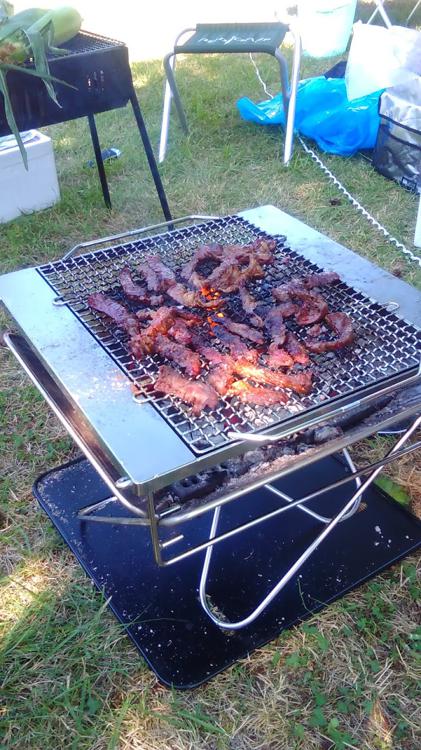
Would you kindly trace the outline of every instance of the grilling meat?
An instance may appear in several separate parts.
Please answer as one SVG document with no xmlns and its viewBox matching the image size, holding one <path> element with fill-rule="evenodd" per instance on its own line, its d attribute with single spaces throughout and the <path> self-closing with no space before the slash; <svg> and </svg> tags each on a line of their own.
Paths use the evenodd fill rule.
<svg viewBox="0 0 421 750">
<path fill-rule="evenodd" d="M 149 302 L 149 297 L 146 288 L 134 282 L 129 268 L 125 267 L 119 274 L 119 280 L 127 298 L 133 301 L 142 303 Z"/>
<path fill-rule="evenodd" d="M 220 362 L 222 363 L 211 366 L 207 380 L 208 383 L 222 396 L 226 395 L 234 379 L 233 376 L 233 368 L 229 363 Z"/>
<path fill-rule="evenodd" d="M 310 359 L 306 348 L 302 342 L 290 331 L 288 331 L 286 336 L 285 343 L 285 348 L 287 352 L 292 358 L 295 363 L 303 365 L 307 365 L 310 361 Z"/>
<path fill-rule="evenodd" d="M 273 371 L 267 368 L 257 366 L 239 361 L 235 362 L 235 369 L 236 373 L 258 382 L 289 389 L 299 394 L 306 395 L 311 391 L 312 383 L 312 373 L 308 371 L 294 374 L 286 374 Z"/>
<path fill-rule="evenodd" d="M 256 362 L 258 357 L 257 351 L 250 350 L 240 337 L 230 332 L 222 326 L 219 326 L 214 329 L 215 334 L 219 339 L 229 350 L 232 356 L 244 358 L 250 361 Z"/>
<path fill-rule="evenodd" d="M 215 244 L 202 245 L 198 248 L 189 262 L 182 268 L 181 273 L 182 279 L 189 280 L 199 264 L 207 260 L 215 260 L 220 261 L 222 258 L 224 250 L 223 246 L 215 243 Z"/>
<path fill-rule="evenodd" d="M 277 307 L 271 308 L 264 319 L 264 326 L 272 342 L 277 345 L 282 346 L 285 340 L 286 334 L 286 328 L 282 311 L 278 305 Z"/>
<path fill-rule="evenodd" d="M 340 282 L 340 276 L 335 272 L 319 272 L 321 273 L 310 274 L 302 277 L 298 280 L 302 285 L 309 289 L 316 287 L 320 287 L 329 285 Z"/>
<path fill-rule="evenodd" d="M 247 313 L 252 314 L 257 306 L 257 301 L 245 286 L 239 286 L 239 293 L 240 299 L 243 309 Z"/>
<path fill-rule="evenodd" d="M 119 278 L 123 291 L 127 298 L 135 302 L 151 304 L 153 306 L 157 306 L 162 304 L 164 300 L 163 295 L 153 295 L 149 294 L 147 289 L 141 285 L 134 282 L 130 269 L 127 267 L 120 272 Z"/>
<path fill-rule="evenodd" d="M 334 340 L 329 341 L 317 340 L 306 340 L 306 346 L 311 352 L 318 353 L 330 352 L 338 350 L 352 343 L 355 337 L 352 320 L 348 315 L 342 312 L 335 312 L 327 314 L 324 321 L 338 337 Z"/>
<path fill-rule="evenodd" d="M 185 321 L 177 317 L 174 322 L 168 330 L 168 336 L 173 339 L 178 343 L 186 345 L 190 344 L 192 340 L 192 335 Z"/>
<path fill-rule="evenodd" d="M 210 287 L 226 293 L 233 292 L 246 283 L 248 279 L 263 278 L 264 272 L 256 256 L 251 255 L 249 258 L 248 266 L 244 267 L 231 258 L 224 260 L 210 275 L 205 281 Z"/>
<path fill-rule="evenodd" d="M 288 390 L 303 396 L 311 392 L 313 374 L 309 369 L 286 373 L 295 363 L 306 367 L 310 362 L 309 352 L 317 354 L 337 350 L 351 343 L 355 337 L 351 319 L 342 312 L 329 313 L 328 305 L 318 289 L 340 281 L 338 274 L 331 272 L 312 273 L 291 279 L 271 292 L 277 304 L 257 300 L 247 286 L 249 282 L 264 277 L 267 265 L 275 261 L 276 241 L 260 238 L 248 244 L 209 244 L 198 247 L 192 258 L 177 274 L 156 255 L 147 255 L 137 269 L 143 282 L 136 282 L 130 267 L 123 268 L 119 275 L 121 287 L 128 300 L 143 305 L 135 314 L 118 301 L 101 293 L 91 295 L 86 302 L 90 307 L 105 315 L 128 334 L 128 347 L 134 357 L 141 359 L 148 354 L 155 354 L 184 370 L 185 376 L 166 364 L 160 367 L 156 390 L 178 397 L 193 407 L 196 416 L 206 407 L 216 409 L 220 396 L 235 396 L 245 403 L 266 406 L 289 401 Z M 300 326 L 306 326 L 308 338 L 302 343 L 285 322 L 291 317 Z M 218 311 L 224 304 L 233 315 L 242 308 L 247 322 L 238 322 L 228 315 Z M 206 380 L 195 380 L 203 367 L 207 373 Z"/>
<path fill-rule="evenodd" d="M 155 292 L 163 292 L 176 283 L 174 272 L 162 262 L 158 256 L 154 255 L 148 255 L 143 263 L 140 264 L 137 269 L 140 274 L 144 276 L 147 284 L 148 290 Z"/>
<path fill-rule="evenodd" d="M 250 323 L 254 326 L 258 328 L 263 328 L 263 321 L 261 317 L 256 313 L 254 311 L 258 303 L 257 301 L 249 291 L 244 285 L 240 286 L 238 291 L 241 304 L 243 309 L 249 317 Z"/>
<path fill-rule="evenodd" d="M 294 364 L 294 360 L 292 356 L 283 348 L 279 346 L 275 343 L 269 344 L 268 352 L 267 363 L 270 368 L 277 369 L 283 367 L 287 368 L 292 366 Z"/>
<path fill-rule="evenodd" d="M 201 367 L 200 358 L 198 354 L 182 344 L 172 341 L 166 335 L 158 334 L 155 339 L 153 346 L 153 351 L 158 354 L 176 363 L 185 370 L 190 377 L 195 377 L 200 373 Z"/>
<path fill-rule="evenodd" d="M 198 380 L 194 381 L 188 380 L 181 375 L 171 367 L 164 365 L 159 368 L 159 375 L 155 383 L 155 390 L 165 394 L 177 397 L 186 403 L 191 404 L 193 413 L 198 417 L 206 406 L 213 410 L 217 407 L 219 399 L 215 390 L 208 384 Z"/>
<path fill-rule="evenodd" d="M 300 279 L 289 282 L 272 290 L 272 294 L 276 300 L 282 303 L 287 303 L 293 301 L 295 305 L 294 313 L 296 320 L 299 325 L 311 325 L 318 322 L 324 318 L 328 311 L 328 305 L 322 296 L 305 288 L 301 283 Z"/>
<path fill-rule="evenodd" d="M 228 331 L 241 337 L 251 341 L 256 344 L 263 344 L 264 340 L 262 335 L 259 331 L 244 324 L 238 323 L 234 321 L 226 315 L 218 321 L 218 322 L 224 326 Z"/>
<path fill-rule="evenodd" d="M 113 299 L 101 293 L 94 293 L 88 297 L 87 304 L 92 308 L 108 316 L 118 327 L 127 331 L 129 335 L 136 334 L 139 330 L 139 323 L 137 317 L 128 310 L 122 305 Z"/>
<path fill-rule="evenodd" d="M 188 290 L 183 284 L 177 283 L 167 289 L 167 294 L 178 303 L 187 307 L 197 307 L 215 309 L 219 308 L 225 304 L 225 300 L 221 298 L 206 298 L 198 290 Z"/>
<path fill-rule="evenodd" d="M 230 386 L 229 395 L 238 397 L 243 402 L 255 405 L 268 406 L 279 403 L 286 403 L 288 400 L 288 396 L 282 391 L 276 391 L 271 389 L 255 387 L 244 381 L 236 381 Z"/>
<path fill-rule="evenodd" d="M 153 352 L 155 341 L 158 334 L 166 334 L 174 323 L 176 318 L 176 312 L 175 308 L 163 306 L 153 312 L 149 323 L 141 332 L 142 345 L 145 352 Z"/>
</svg>

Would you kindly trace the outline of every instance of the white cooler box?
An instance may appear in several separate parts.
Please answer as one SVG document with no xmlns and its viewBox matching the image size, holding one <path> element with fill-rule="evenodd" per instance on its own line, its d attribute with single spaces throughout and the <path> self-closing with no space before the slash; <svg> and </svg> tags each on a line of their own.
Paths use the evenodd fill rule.
<svg viewBox="0 0 421 750">
<path fill-rule="evenodd" d="M 28 172 L 24 167 L 19 149 L 14 139 L 9 143 L 0 141 L 0 224 L 9 221 L 22 215 L 50 207 L 59 201 L 60 194 L 51 139 L 38 131 L 31 131 L 25 134 L 25 146 L 28 158 Z"/>
</svg>

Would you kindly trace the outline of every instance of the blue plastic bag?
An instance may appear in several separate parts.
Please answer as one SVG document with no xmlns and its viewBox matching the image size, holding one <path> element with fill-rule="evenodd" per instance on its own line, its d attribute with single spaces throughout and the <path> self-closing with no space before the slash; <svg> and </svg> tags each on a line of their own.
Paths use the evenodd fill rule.
<svg viewBox="0 0 421 750">
<path fill-rule="evenodd" d="M 340 155 L 349 156 L 361 149 L 372 149 L 375 144 L 380 121 L 378 110 L 379 100 L 382 90 L 351 102 L 347 98 L 345 80 L 336 78 L 326 78 L 322 76 L 301 81 L 298 86 L 295 119 L 295 129 L 303 135 L 314 139 L 320 148 L 327 152 Z M 256 104 L 247 98 L 238 99 L 237 106 L 243 119 L 265 125 L 285 125 L 282 95 L 278 94 L 273 99 Z"/>
</svg>

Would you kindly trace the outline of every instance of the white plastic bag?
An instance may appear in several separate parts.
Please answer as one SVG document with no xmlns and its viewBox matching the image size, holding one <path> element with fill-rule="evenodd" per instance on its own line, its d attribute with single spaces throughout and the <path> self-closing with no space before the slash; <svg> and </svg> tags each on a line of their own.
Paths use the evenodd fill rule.
<svg viewBox="0 0 421 750">
<path fill-rule="evenodd" d="M 413 80 L 421 73 L 421 34 L 416 30 L 398 26 L 387 28 L 357 22 L 353 28 L 353 37 L 350 49 L 345 76 L 348 99 L 351 100 L 362 97 L 379 90 L 406 83 Z"/>
</svg>

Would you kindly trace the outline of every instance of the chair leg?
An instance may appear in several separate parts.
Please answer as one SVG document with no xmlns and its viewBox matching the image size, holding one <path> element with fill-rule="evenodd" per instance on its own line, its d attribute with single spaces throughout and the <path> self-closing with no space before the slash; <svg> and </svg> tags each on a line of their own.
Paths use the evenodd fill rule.
<svg viewBox="0 0 421 750">
<path fill-rule="evenodd" d="M 171 61 L 176 57 L 173 51 L 164 57 L 164 68 L 167 80 L 171 89 L 172 96 L 174 97 L 174 101 L 181 126 L 187 136 L 188 133 L 188 127 L 186 118 L 179 93 L 176 83 L 174 74 L 175 62 Z"/>
<path fill-rule="evenodd" d="M 169 124 L 171 107 L 172 95 L 171 88 L 167 79 L 164 88 L 164 96 L 162 116 L 160 139 L 158 157 L 159 164 L 163 162 L 165 158 L 167 149 L 168 140 Z"/>
<path fill-rule="evenodd" d="M 275 52 L 275 56 L 279 64 L 280 73 L 281 87 L 283 99 L 283 103 L 285 119 L 285 123 L 287 122 L 289 105 L 290 92 L 289 87 L 288 68 L 286 60 L 283 54 L 282 54 L 278 48 Z"/>
<path fill-rule="evenodd" d="M 155 186 L 165 218 L 169 221 L 171 221 L 172 217 L 167 200 L 164 188 L 160 176 L 151 145 L 140 108 L 135 92 L 133 91 L 130 100 L 140 135 L 142 139 L 143 145 Z"/>
<path fill-rule="evenodd" d="M 292 155 L 294 131 L 296 100 L 300 71 L 301 53 L 301 38 L 298 31 L 292 24 L 290 30 L 294 39 L 294 48 L 291 81 L 289 100 L 288 112 L 286 124 L 284 151 L 284 156 L 283 161 L 285 165 L 288 165 Z"/>
<path fill-rule="evenodd" d="M 89 114 L 88 117 L 89 127 L 95 155 L 98 173 L 100 180 L 104 201 L 107 208 L 111 209 L 112 207 L 108 185 L 103 161 L 99 141 L 95 120 L 93 114 Z"/>
</svg>

